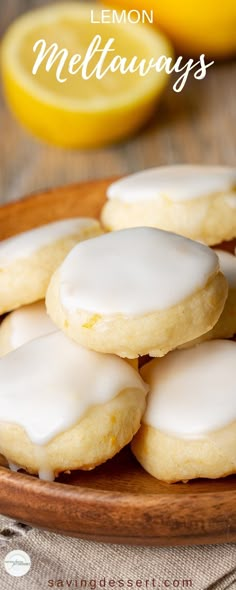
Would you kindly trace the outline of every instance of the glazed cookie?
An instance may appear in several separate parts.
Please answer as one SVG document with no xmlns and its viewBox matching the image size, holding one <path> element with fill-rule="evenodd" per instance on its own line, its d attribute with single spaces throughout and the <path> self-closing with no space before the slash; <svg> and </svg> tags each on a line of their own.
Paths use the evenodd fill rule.
<svg viewBox="0 0 236 590">
<path fill-rule="evenodd" d="M 194 340 L 181 346 L 180 348 L 187 348 L 207 340 L 227 338 L 233 337 L 236 333 L 236 257 L 226 251 L 215 249 L 214 251 L 216 252 L 219 258 L 221 270 L 227 279 L 229 288 L 228 295 L 223 311 L 218 321 L 210 331 Z"/>
<path fill-rule="evenodd" d="M 14 469 L 22 467 L 32 474 L 38 473 L 42 479 L 52 479 L 62 471 L 78 469 L 89 470 L 102 463 L 114 455 L 130 441 L 139 428 L 142 415 L 145 409 L 145 397 L 148 389 L 137 372 L 123 360 L 112 355 L 103 355 L 84 349 L 69 339 L 60 331 L 32 341 L 0 359 L 0 452 Z"/>
<path fill-rule="evenodd" d="M 5 317 L 0 325 L 0 356 L 4 356 L 4 355 L 34 339 L 47 334 L 57 331 L 57 328 L 48 315 L 46 311 L 44 300 L 20 308 L 10 313 Z M 130 365 L 138 371 L 138 359 L 125 359 Z"/>
<path fill-rule="evenodd" d="M 113 183 L 109 188 L 107 194 L 108 200 L 102 211 L 101 219 L 103 224 L 107 229 L 112 230 L 138 226 L 151 226 L 174 232 L 210 245 L 218 244 L 225 240 L 229 240 L 236 236 L 236 169 L 227 167 L 182 165 L 150 169 L 130 176 Z"/>
<path fill-rule="evenodd" d="M 172 352 L 163 359 L 153 360 L 141 370 L 142 378 L 150 385 L 150 392 L 147 401 L 147 408 L 142 421 L 142 426 L 132 442 L 132 451 L 145 470 L 158 479 L 168 482 L 185 481 L 198 477 L 215 478 L 223 477 L 236 472 L 236 403 L 235 386 L 236 342 L 222 340 L 215 340 L 187 350 Z"/>
<path fill-rule="evenodd" d="M 122 357 L 134 358 L 148 354 L 152 356 L 162 356 L 180 344 L 190 340 L 189 336 L 198 336 L 213 327 L 222 311 L 227 294 L 227 281 L 219 270 L 218 256 L 206 246 L 177 235 L 151 228 L 135 228 L 107 234 L 80 244 L 73 249 L 51 279 L 46 298 L 48 312 L 55 324 L 75 340 L 84 346 L 101 352 L 117 354 Z"/>
<path fill-rule="evenodd" d="M 96 220 L 88 218 L 75 218 L 54 222 L 17 235 L 4 241 L 0 242 L 0 315 L 21 306 L 44 298 L 49 281 L 52 274 L 75 244 L 82 240 L 93 237 L 102 233 L 100 225 Z"/>
<path fill-rule="evenodd" d="M 47 314 L 44 301 L 40 301 L 17 309 L 5 317 L 0 325 L 0 357 L 36 338 L 54 331 L 54 333 L 57 329 Z"/>
</svg>

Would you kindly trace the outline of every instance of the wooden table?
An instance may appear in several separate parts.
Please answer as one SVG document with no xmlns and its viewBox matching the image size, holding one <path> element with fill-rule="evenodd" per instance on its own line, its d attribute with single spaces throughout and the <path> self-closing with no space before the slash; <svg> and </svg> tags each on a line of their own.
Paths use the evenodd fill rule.
<svg viewBox="0 0 236 590">
<path fill-rule="evenodd" d="M 171 84 L 165 93 L 154 118 L 140 134 L 123 143 L 103 149 L 88 151 L 67 151 L 45 145 L 33 139 L 16 123 L 6 107 L 1 96 L 0 101 L 0 202 L 5 202 L 19 197 L 27 193 L 48 187 L 89 179 L 128 173 L 151 166 L 178 163 L 206 163 L 236 165 L 236 62 L 230 61 L 225 63 L 215 65 L 209 69 L 206 79 L 202 81 L 189 80 L 184 90 L 179 94 L 174 93 Z M 48 2 L 37 0 L 3 0 L 0 4 L 0 34 L 4 32 L 9 23 L 18 15 L 31 7 L 45 4 Z"/>
</svg>

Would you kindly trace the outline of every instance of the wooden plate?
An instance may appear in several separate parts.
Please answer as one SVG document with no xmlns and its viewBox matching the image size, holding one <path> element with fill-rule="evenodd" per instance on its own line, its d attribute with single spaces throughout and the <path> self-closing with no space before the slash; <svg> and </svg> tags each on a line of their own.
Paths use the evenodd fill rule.
<svg viewBox="0 0 236 590">
<path fill-rule="evenodd" d="M 121 453 L 107 463 L 91 472 L 75 472 L 70 475 L 64 475 L 54 483 L 43 482 L 34 477 L 21 473 L 12 473 L 5 467 L 0 467 L 0 513 L 34 526 L 62 533 L 92 540 L 117 543 L 149 545 L 166 545 L 212 543 L 236 541 L 236 477 L 231 477 L 217 481 L 200 480 L 185 484 L 170 485 L 159 482 L 145 472 L 133 458 L 129 449 L 124 449 Z M 98 181 L 47 191 L 0 208 L 0 235 L 1 239 L 50 221 L 70 216 L 83 215 L 98 216 L 105 199 L 105 191 L 109 181 Z"/>
</svg>

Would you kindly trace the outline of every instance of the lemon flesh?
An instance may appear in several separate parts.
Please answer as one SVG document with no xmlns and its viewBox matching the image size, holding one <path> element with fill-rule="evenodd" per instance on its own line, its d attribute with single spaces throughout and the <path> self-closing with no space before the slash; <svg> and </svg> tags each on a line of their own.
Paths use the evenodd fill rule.
<svg viewBox="0 0 236 590">
<path fill-rule="evenodd" d="M 92 8 L 95 16 L 101 14 L 96 5 L 69 3 L 49 6 L 28 13 L 15 21 L 7 31 L 2 41 L 1 58 L 3 83 L 6 99 L 15 116 L 35 135 L 51 143 L 71 147 L 93 147 L 119 140 L 133 132 L 143 124 L 155 109 L 157 100 L 166 84 L 168 77 L 164 70 L 159 73 L 152 69 L 146 77 L 140 77 L 139 72 L 122 75 L 119 71 L 115 72 L 108 71 L 102 79 L 97 79 L 94 74 L 88 81 L 83 79 L 80 72 L 74 75 L 68 74 L 68 67 L 71 56 L 80 53 L 82 62 L 95 35 L 101 35 L 101 49 L 111 37 L 115 39 L 112 46 L 115 50 L 104 59 L 104 70 L 110 63 L 112 58 L 117 55 L 127 58 L 127 65 L 134 55 L 138 57 L 138 62 L 145 58 L 148 62 L 153 56 L 156 60 L 162 55 L 172 56 L 172 49 L 163 35 L 142 24 L 94 24 L 90 22 Z M 57 43 L 59 49 L 67 48 L 69 54 L 60 76 L 67 79 L 64 83 L 58 82 L 56 76 L 59 59 L 55 62 L 49 72 L 45 70 L 46 60 L 41 64 L 35 76 L 32 71 L 37 55 L 32 49 L 39 39 L 45 39 L 48 48 L 52 43 Z M 93 70 L 99 59 L 98 53 L 92 59 L 89 65 L 88 72 Z"/>
</svg>

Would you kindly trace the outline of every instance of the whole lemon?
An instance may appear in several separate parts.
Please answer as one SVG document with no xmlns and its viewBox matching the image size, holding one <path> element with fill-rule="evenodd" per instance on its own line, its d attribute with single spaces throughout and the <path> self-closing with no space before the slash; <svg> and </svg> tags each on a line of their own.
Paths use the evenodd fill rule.
<svg viewBox="0 0 236 590">
<path fill-rule="evenodd" d="M 223 58 L 232 55 L 236 53 L 236 0 L 193 0 L 189 1 L 185 0 L 105 0 L 105 4 L 112 5 L 116 8 L 123 9 L 144 10 L 148 11 L 153 10 L 156 23 L 169 37 L 173 42 L 179 51 L 195 56 L 203 53 L 210 56 L 218 58 Z"/>
</svg>

